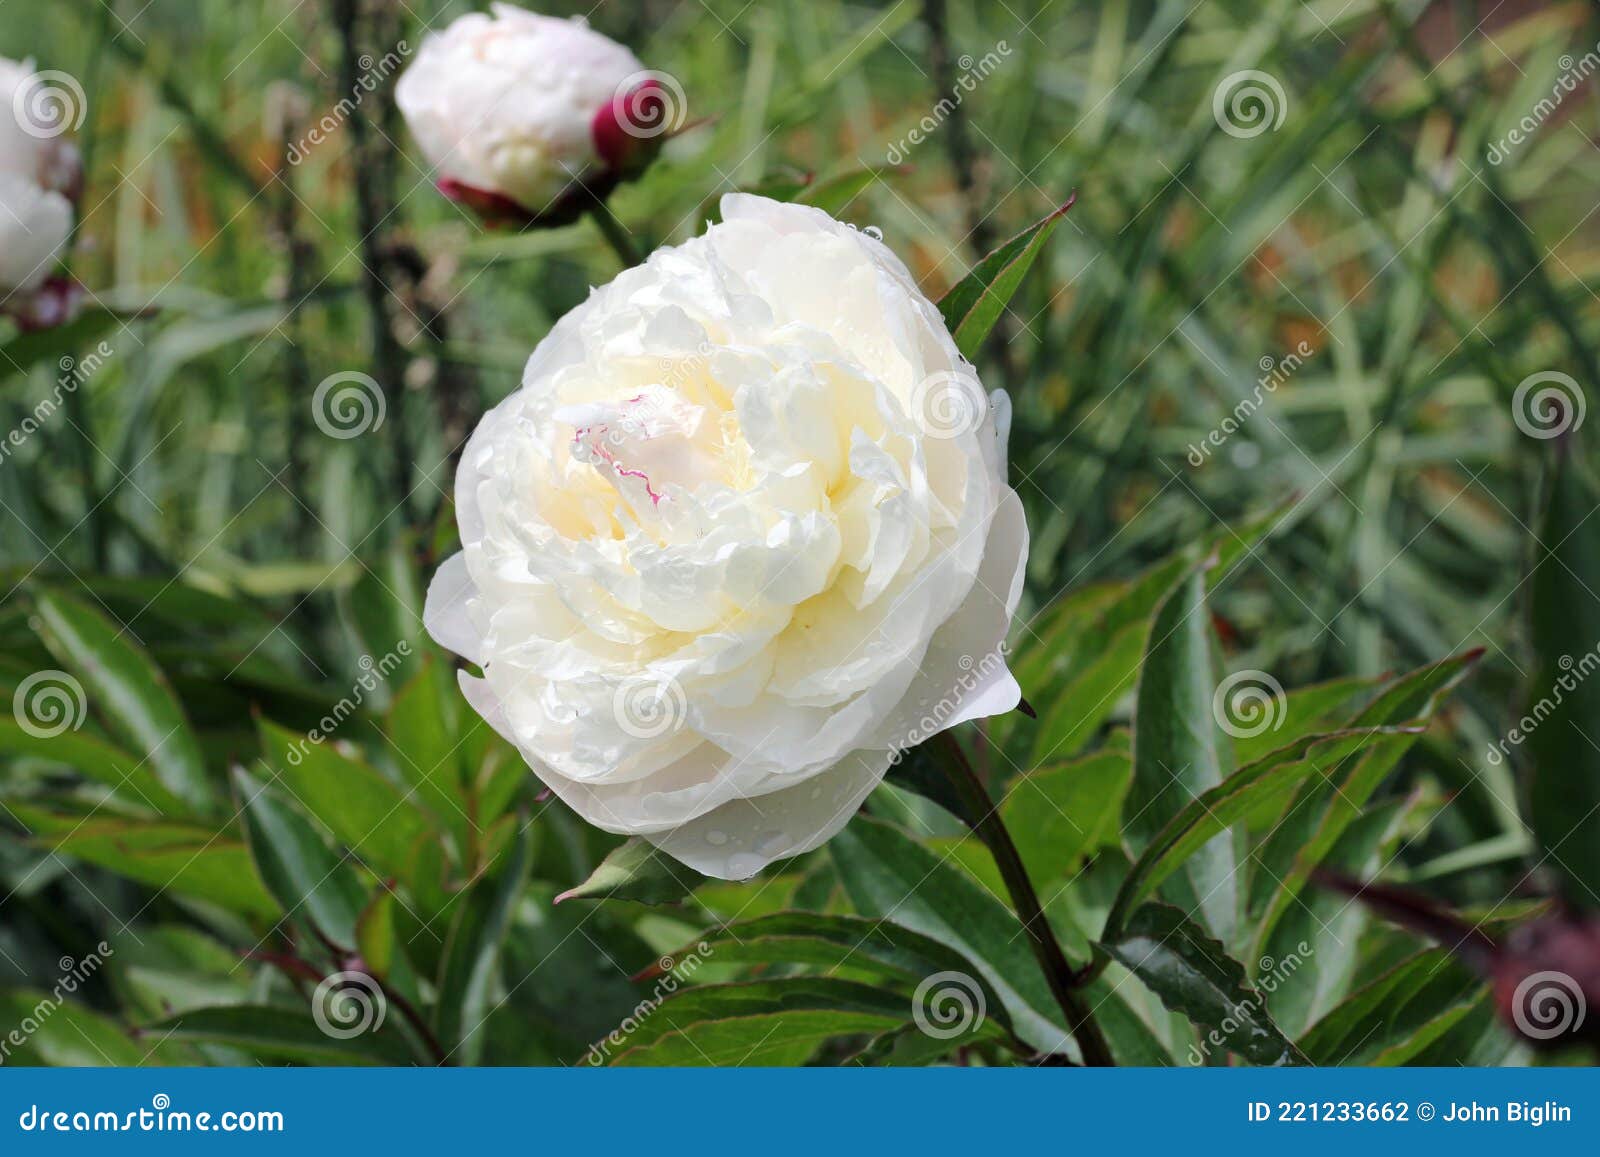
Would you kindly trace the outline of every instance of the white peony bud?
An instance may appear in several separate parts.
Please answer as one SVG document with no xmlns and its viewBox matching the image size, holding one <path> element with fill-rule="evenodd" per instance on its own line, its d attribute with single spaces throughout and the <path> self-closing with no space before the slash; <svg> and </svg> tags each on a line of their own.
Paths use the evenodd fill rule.
<svg viewBox="0 0 1600 1157">
<path fill-rule="evenodd" d="M 13 295 L 31 292 L 41 286 L 51 272 L 71 232 L 73 217 L 71 204 L 60 194 L 47 191 L 27 180 L 13 175 L 0 174 L 0 302 L 10 302 Z"/>
<path fill-rule="evenodd" d="M 492 216 L 500 199 L 524 219 L 552 217 L 578 184 L 605 187 L 640 170 L 659 144 L 660 122 L 670 115 L 650 93 L 660 91 L 660 83 L 629 50 L 594 31 L 580 18 L 559 19 L 496 3 L 492 15 L 469 13 L 426 39 L 396 87 L 396 100 L 423 155 L 436 171 L 442 191 Z M 630 131 L 629 116 L 655 119 Z"/>
<path fill-rule="evenodd" d="M 813 208 L 730 194 L 720 225 L 621 274 L 561 320 L 530 357 L 521 389 L 486 415 L 465 449 L 455 486 L 463 552 L 443 564 L 429 591 L 425 617 L 432 636 L 484 670 L 460 680 L 467 698 L 568 805 L 605 830 L 642 836 L 708 876 L 745 878 L 772 860 L 814 849 L 842 827 L 902 750 L 962 721 L 1012 710 L 1021 694 L 1005 663 L 1005 637 L 1020 594 L 1028 537 L 1020 502 L 1006 482 L 1007 397 L 983 392 L 934 307 L 886 246 Z"/>
</svg>

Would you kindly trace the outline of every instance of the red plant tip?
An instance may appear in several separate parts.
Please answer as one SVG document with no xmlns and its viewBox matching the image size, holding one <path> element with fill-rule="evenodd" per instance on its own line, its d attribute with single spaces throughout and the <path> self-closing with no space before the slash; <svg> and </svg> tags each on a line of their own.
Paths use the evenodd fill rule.
<svg viewBox="0 0 1600 1157">
<path fill-rule="evenodd" d="M 467 184 L 452 178 L 442 178 L 436 184 L 438 191 L 448 199 L 469 209 L 487 226 L 494 228 L 522 227 L 531 223 L 535 216 L 518 203 L 501 193 Z"/>
<path fill-rule="evenodd" d="M 658 154 L 665 138 L 677 128 L 682 116 L 682 97 L 653 76 L 626 92 L 619 92 L 596 112 L 591 122 L 591 137 L 596 151 L 609 171 L 625 178 L 631 178 L 643 172 Z"/>
<path fill-rule="evenodd" d="M 1212 624 L 1222 642 L 1231 647 L 1238 643 L 1241 638 L 1241 634 L 1231 621 L 1219 611 L 1212 610 L 1210 616 Z"/>
<path fill-rule="evenodd" d="M 1476 972 L 1487 975 L 1498 952 L 1497 944 L 1481 927 L 1446 909 L 1427 895 L 1414 889 L 1376 882 L 1368 882 L 1325 868 L 1316 868 L 1311 874 L 1311 882 L 1357 900 L 1388 921 L 1440 943 Z"/>
</svg>

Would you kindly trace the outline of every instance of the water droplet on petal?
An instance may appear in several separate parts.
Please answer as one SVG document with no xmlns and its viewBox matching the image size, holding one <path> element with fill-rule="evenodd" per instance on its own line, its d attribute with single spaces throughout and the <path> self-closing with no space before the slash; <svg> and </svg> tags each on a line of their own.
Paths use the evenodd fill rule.
<svg viewBox="0 0 1600 1157">
<path fill-rule="evenodd" d="M 753 851 L 765 857 L 775 857 L 792 844 L 786 834 L 780 831 L 769 831 L 757 837 L 753 845 Z"/>
<path fill-rule="evenodd" d="M 707 831 L 705 838 L 707 843 L 712 846 L 722 846 L 726 844 L 729 838 L 727 833 L 717 829 L 712 829 Z"/>
</svg>

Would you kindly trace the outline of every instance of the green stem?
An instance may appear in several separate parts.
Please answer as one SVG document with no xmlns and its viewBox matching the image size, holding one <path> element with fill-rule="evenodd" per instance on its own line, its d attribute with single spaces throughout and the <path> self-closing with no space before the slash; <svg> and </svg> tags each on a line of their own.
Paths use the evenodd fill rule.
<svg viewBox="0 0 1600 1157">
<path fill-rule="evenodd" d="M 590 205 L 589 214 L 604 238 L 626 269 L 640 264 L 643 260 L 628 231 L 603 200 L 595 198 Z"/>
<path fill-rule="evenodd" d="M 414 509 L 412 481 L 417 462 L 406 411 L 406 372 L 412 360 L 397 336 L 389 315 L 392 294 L 388 280 L 393 268 L 387 224 L 394 214 L 393 165 L 395 147 L 382 122 L 387 99 L 381 99 L 364 106 L 358 101 L 348 118 L 351 147 L 357 166 L 354 174 L 355 216 L 362 251 L 363 283 L 367 304 L 376 378 L 384 392 L 391 434 L 394 510 L 392 516 L 402 529 L 410 524 Z M 330 0 L 329 7 L 340 38 L 339 83 L 342 92 L 358 92 L 362 86 L 362 49 L 365 42 L 375 42 L 374 53 L 386 49 L 389 10 L 363 5 L 356 0 Z"/>
<path fill-rule="evenodd" d="M 944 755 L 945 770 L 974 830 L 991 852 L 1034 953 L 1087 1066 L 1111 1066 L 1115 1064 L 1107 1042 L 1076 989 L 1077 976 L 1050 927 L 1019 852 L 988 793 L 958 742 L 947 730 L 933 741 Z"/>
</svg>

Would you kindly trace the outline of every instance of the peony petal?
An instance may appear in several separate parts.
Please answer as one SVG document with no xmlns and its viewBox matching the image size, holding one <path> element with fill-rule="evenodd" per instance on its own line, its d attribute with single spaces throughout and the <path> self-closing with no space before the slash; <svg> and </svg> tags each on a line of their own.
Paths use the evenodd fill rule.
<svg viewBox="0 0 1600 1157">
<path fill-rule="evenodd" d="M 820 846 L 845 826 L 872 790 L 881 782 L 890 764 L 889 752 L 856 751 L 827 770 L 796 785 L 755 798 L 734 800 L 672 830 L 645 835 L 654 845 L 703 875 L 730 880 L 748 879 L 775 859 L 798 855 Z"/>
<path fill-rule="evenodd" d="M 468 605 L 477 592 L 467 568 L 464 554 L 459 552 L 442 564 L 431 581 L 425 599 L 424 624 L 431 637 L 443 647 L 481 666 L 485 662 L 482 637 L 472 622 L 468 610 Z"/>
<path fill-rule="evenodd" d="M 469 705 L 499 735 L 515 746 L 520 746 L 518 739 L 498 700 L 485 680 L 462 671 L 457 671 L 458 685 Z"/>
<path fill-rule="evenodd" d="M 1022 691 L 1005 664 L 1004 641 L 1022 589 L 1029 536 L 1022 506 L 1016 492 L 1007 490 L 993 519 L 980 572 L 965 602 L 934 635 L 916 680 L 878 738 L 881 743 L 898 749 L 913 746 L 961 722 L 1004 713 L 1017 707 Z"/>
</svg>

